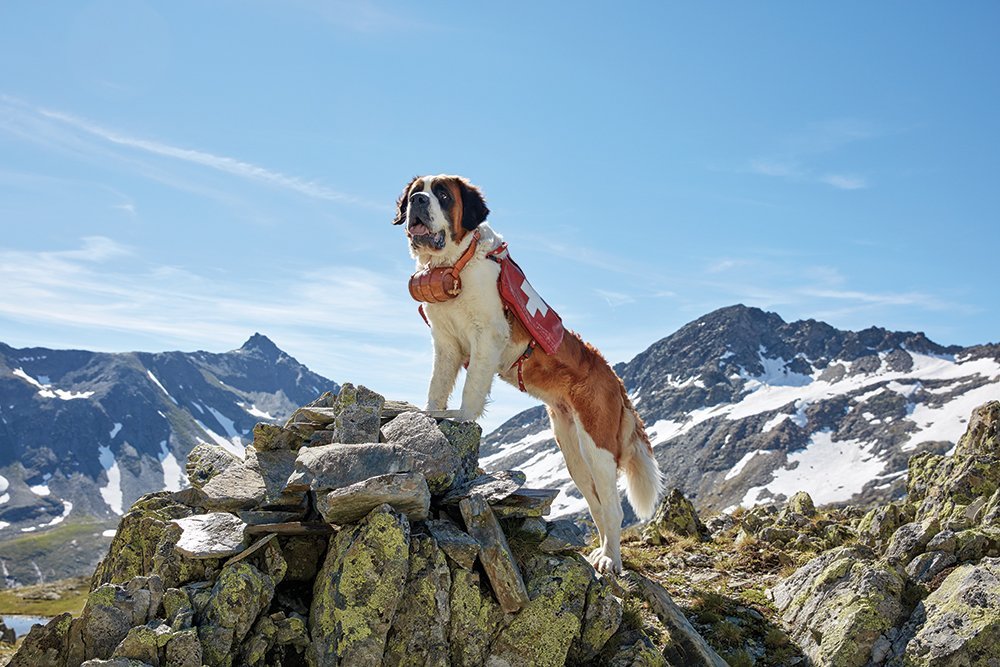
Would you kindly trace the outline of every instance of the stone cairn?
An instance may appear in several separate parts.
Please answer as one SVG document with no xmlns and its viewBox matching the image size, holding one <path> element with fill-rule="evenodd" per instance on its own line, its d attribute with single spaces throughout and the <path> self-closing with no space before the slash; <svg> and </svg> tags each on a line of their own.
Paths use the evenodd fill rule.
<svg viewBox="0 0 1000 667">
<path fill-rule="evenodd" d="M 524 488 L 525 478 L 518 470 L 485 474 L 477 468 L 481 429 L 473 422 L 438 421 L 403 403 L 388 401 L 366 388 L 345 384 L 337 396 L 327 394 L 295 412 L 284 426 L 259 423 L 243 459 L 216 445 L 200 444 L 191 451 L 187 465 L 189 489 L 145 495 L 123 517 L 106 558 L 97 566 L 85 610 L 78 619 L 64 614 L 33 628 L 9 665 L 168 667 L 296 665 L 463 665 L 664 664 L 648 637 L 621 625 L 623 609 L 612 583 L 602 577 L 576 552 L 583 544 L 581 532 L 573 522 L 544 520 L 556 491 Z"/>
</svg>

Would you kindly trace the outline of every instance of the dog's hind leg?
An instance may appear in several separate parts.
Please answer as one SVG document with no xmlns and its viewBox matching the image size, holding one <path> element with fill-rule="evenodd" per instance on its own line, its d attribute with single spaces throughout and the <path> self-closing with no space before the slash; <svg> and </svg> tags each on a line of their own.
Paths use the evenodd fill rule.
<svg viewBox="0 0 1000 667">
<path fill-rule="evenodd" d="M 577 431 L 581 455 L 586 462 L 592 480 L 592 489 L 599 511 L 594 512 L 592 503 L 592 513 L 601 537 L 601 546 L 587 557 L 598 572 L 608 572 L 621 573 L 622 567 L 620 544 L 621 536 L 621 527 L 624 516 L 617 484 L 617 463 L 612 453 L 598 446 L 583 426 L 579 418 L 575 417 Z"/>
<path fill-rule="evenodd" d="M 597 518 L 602 511 L 601 505 L 598 500 L 588 461 L 584 457 L 579 443 L 577 423 L 570 408 L 546 406 L 553 428 L 554 435 L 562 453 L 572 480 L 586 501 L 599 535 L 599 544 L 603 545 L 604 540 L 603 527 L 604 523 L 603 518 Z M 602 551 L 603 546 L 599 546 L 595 553 Z"/>
</svg>

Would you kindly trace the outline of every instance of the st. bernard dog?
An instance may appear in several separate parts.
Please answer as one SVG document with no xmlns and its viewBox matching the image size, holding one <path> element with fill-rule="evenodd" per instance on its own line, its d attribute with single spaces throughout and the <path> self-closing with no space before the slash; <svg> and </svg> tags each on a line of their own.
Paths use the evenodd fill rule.
<svg viewBox="0 0 1000 667">
<path fill-rule="evenodd" d="M 496 255 L 507 247 L 486 221 L 489 211 L 480 190 L 463 177 L 439 175 L 414 178 L 399 196 L 394 224 L 404 226 L 417 271 L 410 285 L 412 294 L 417 276 L 456 266 L 460 285 L 441 300 L 423 299 L 422 311 L 432 331 L 434 358 L 426 408 L 433 415 L 471 421 L 482 416 L 495 374 L 545 403 L 557 441 L 574 482 L 586 500 L 600 536 L 600 546 L 587 557 L 598 571 L 621 572 L 620 536 L 623 513 L 616 481 L 619 470 L 625 473 L 629 501 L 639 517 L 647 519 L 654 514 L 664 484 L 643 424 L 626 393 L 624 385 L 600 353 L 573 332 L 558 330 L 562 338 L 554 352 L 545 352 L 501 297 L 498 285 L 502 269 Z M 468 366 L 459 409 L 446 409 L 461 366 Z M 550 310 L 539 298 L 534 313 Z"/>
</svg>

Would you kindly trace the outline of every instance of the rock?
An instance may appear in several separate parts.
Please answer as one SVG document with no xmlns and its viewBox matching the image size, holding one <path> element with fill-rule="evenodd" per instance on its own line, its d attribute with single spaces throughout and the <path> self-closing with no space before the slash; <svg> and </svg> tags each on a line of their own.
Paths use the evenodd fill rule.
<svg viewBox="0 0 1000 667">
<path fill-rule="evenodd" d="M 609 577 L 595 576 L 591 581 L 587 591 L 586 600 L 579 636 L 571 646 L 568 663 L 575 664 L 583 664 L 589 662 L 597 657 L 610 639 L 618 630 L 621 624 L 624 610 L 621 600 L 615 595 L 615 587 L 611 585 Z"/>
<path fill-rule="evenodd" d="M 489 591 L 482 586 L 477 572 L 458 567 L 451 570 L 452 585 L 450 593 L 451 617 L 449 628 L 450 658 L 454 667 L 480 667 L 486 664 L 487 650 L 505 615 Z"/>
<path fill-rule="evenodd" d="M 465 421 L 443 420 L 438 423 L 438 428 L 443 433 L 460 462 L 453 485 L 463 485 L 477 476 L 482 428 L 474 421 Z"/>
<path fill-rule="evenodd" d="M 884 556 L 888 563 L 905 566 L 915 557 L 923 552 L 929 542 L 939 532 L 939 524 L 936 517 L 919 522 L 912 522 L 900 527 L 892 536 L 886 549 Z"/>
<path fill-rule="evenodd" d="M 906 571 L 909 577 L 914 581 L 921 583 L 928 583 L 938 574 L 948 567 L 956 563 L 957 560 L 954 554 L 941 551 L 929 551 L 914 558 L 906 567 Z"/>
<path fill-rule="evenodd" d="M 555 666 L 564 665 L 571 645 L 580 632 L 587 590 L 595 575 L 592 567 L 579 556 L 564 557 L 537 555 L 531 557 L 525 562 L 530 600 L 499 634 L 490 647 L 487 664 L 510 665 L 514 667 Z M 472 499 L 462 500 L 463 506 Z"/>
<path fill-rule="evenodd" d="M 871 660 L 874 652 L 885 651 L 889 636 L 903 618 L 902 596 L 905 583 L 896 571 L 874 562 L 874 552 L 861 546 L 835 548 L 808 562 L 772 590 L 775 605 L 792 637 L 811 660 L 819 664 L 843 667 L 861 667 Z"/>
<path fill-rule="evenodd" d="M 258 451 L 289 450 L 296 450 L 304 444 L 305 440 L 295 431 L 276 425 L 262 422 L 256 424 L 253 430 L 253 448 Z"/>
<path fill-rule="evenodd" d="M 264 501 L 267 491 L 263 477 L 252 458 L 229 467 L 212 478 L 200 488 L 205 495 L 203 506 L 209 510 L 220 511 L 230 511 L 254 509 Z"/>
<path fill-rule="evenodd" d="M 540 517 L 548 514 L 553 501 L 558 494 L 558 489 L 530 489 L 523 488 L 490 505 L 495 515 L 499 518 L 505 519 L 516 518 Z"/>
<path fill-rule="evenodd" d="M 148 614 L 149 600 L 148 594 L 138 600 L 120 585 L 106 584 L 93 591 L 89 596 L 81 617 L 81 637 L 84 649 L 83 657 L 87 659 L 97 658 L 106 659 L 112 657 L 114 650 L 125 638 L 133 625 L 145 623 Z"/>
<path fill-rule="evenodd" d="M 309 582 L 313 580 L 323 561 L 327 548 L 328 538 L 304 536 L 300 537 L 296 536 L 287 538 L 283 542 L 282 554 L 287 564 L 285 580 L 292 582 Z"/>
<path fill-rule="evenodd" d="M 507 520 L 502 524 L 507 535 L 516 535 L 518 539 L 537 545 L 541 543 L 547 536 L 549 531 L 549 522 L 539 517 L 530 517 L 522 519 Z M 560 551 L 557 549 L 552 552 Z"/>
<path fill-rule="evenodd" d="M 466 569 L 472 569 L 480 550 L 479 544 L 474 538 L 463 531 L 450 519 L 428 520 L 426 526 L 430 534 L 448 557 L 459 566 Z"/>
<path fill-rule="evenodd" d="M 306 514 L 305 510 L 288 511 L 280 510 L 244 510 L 236 513 L 240 520 L 250 526 L 276 524 L 301 520 Z"/>
<path fill-rule="evenodd" d="M 787 510 L 809 517 L 815 516 L 816 511 L 814 503 L 810 495 L 804 491 L 799 491 L 792 496 L 788 501 L 787 506 Z"/>
<path fill-rule="evenodd" d="M 398 445 L 377 443 L 366 443 L 354 445 L 335 444 L 317 447 L 302 448 L 298 453 L 293 470 L 287 481 L 285 491 L 301 491 L 310 489 L 314 491 L 325 491 L 342 488 L 380 475 L 415 471 L 415 454 Z"/>
<path fill-rule="evenodd" d="M 81 667 L 156 667 L 143 661 L 127 658 L 114 658 L 108 660 L 94 659 L 81 663 Z"/>
<path fill-rule="evenodd" d="M 977 565 L 962 565 L 951 572 L 941 585 L 919 605 L 923 622 L 898 654 L 905 655 L 906 665 L 916 667 L 956 667 L 1000 664 L 1000 559 L 987 558 Z"/>
<path fill-rule="evenodd" d="M 529 602 L 528 592 L 505 536 L 491 508 L 481 496 L 472 496 L 461 501 L 459 507 L 468 532 L 480 545 L 480 560 L 489 579 L 493 591 L 503 610 L 508 613 L 516 612 Z"/>
<path fill-rule="evenodd" d="M 667 667 L 668 664 L 664 656 L 649 637 L 639 630 L 627 630 L 623 629 L 616 633 L 608 643 L 602 653 L 599 664 L 608 667 Z M 682 662 L 675 662 L 674 665 L 687 665 Z"/>
<path fill-rule="evenodd" d="M 6 625 L 2 619 L 0 619 L 0 643 L 13 644 L 16 642 L 16 634 L 14 630 Z"/>
<path fill-rule="evenodd" d="M 258 569 L 268 574 L 276 585 L 282 581 L 287 571 L 287 564 L 278 543 L 278 536 L 274 534 L 269 534 L 260 539 L 242 552 L 226 561 L 225 567 L 244 560 L 252 559 L 251 564 L 255 565 Z"/>
<path fill-rule="evenodd" d="M 583 532 L 574 521 L 562 519 L 548 522 L 548 529 L 545 538 L 538 544 L 538 549 L 545 552 L 554 553 L 569 551 L 578 551 L 586 546 L 586 540 Z"/>
<path fill-rule="evenodd" d="M 445 667 L 449 666 L 449 625 L 451 613 L 449 600 L 451 577 L 444 553 L 430 536 L 413 535 L 410 542 L 409 569 L 404 590 L 386 640 L 386 645 L 381 664 L 388 667 L 414 664 Z"/>
<path fill-rule="evenodd" d="M 938 533 L 927 543 L 926 548 L 928 552 L 935 551 L 942 551 L 948 553 L 954 553 L 957 546 L 957 541 L 956 532 L 949 530 L 943 530 Z"/>
<path fill-rule="evenodd" d="M 662 537 L 667 533 L 671 533 L 682 536 L 700 537 L 702 533 L 707 531 L 701 523 L 692 503 L 684 497 L 680 490 L 675 488 L 662 499 L 649 525 L 651 529 L 659 532 Z"/>
<path fill-rule="evenodd" d="M 892 535 L 904 522 L 903 516 L 898 506 L 894 504 L 874 508 L 864 516 L 858 527 L 858 538 L 860 542 L 878 551 L 884 549 Z"/>
<path fill-rule="evenodd" d="M 165 646 L 165 667 L 200 667 L 203 663 L 203 654 L 196 630 L 183 630 L 174 633 Z"/>
<path fill-rule="evenodd" d="M 362 386 L 356 387 L 349 383 L 344 383 L 333 405 L 335 415 L 332 429 L 334 442 L 349 444 L 379 442 L 379 429 L 381 422 L 381 412 L 385 401 L 384 397 Z"/>
<path fill-rule="evenodd" d="M 383 424 L 390 421 L 403 412 L 421 412 L 419 407 L 404 401 L 386 400 L 383 405 L 381 416 L 381 420 Z"/>
<path fill-rule="evenodd" d="M 976 562 L 985 557 L 991 548 L 990 540 L 983 531 L 976 529 L 970 529 L 956 533 L 956 542 L 955 553 L 959 562 Z"/>
<path fill-rule="evenodd" d="M 441 503 L 445 505 L 457 505 L 460 500 L 474 494 L 484 497 L 488 503 L 492 504 L 505 499 L 524 485 L 526 477 L 522 471 L 501 471 L 479 475 L 463 485 L 454 487 L 442 498 Z"/>
<path fill-rule="evenodd" d="M 431 492 L 436 495 L 445 493 L 456 481 L 459 477 L 463 461 L 442 432 L 433 418 L 421 412 L 410 412 L 401 414 L 382 427 L 382 433 L 389 443 L 399 445 L 415 453 L 416 469 L 423 473 Z"/>
<path fill-rule="evenodd" d="M 302 509 L 306 506 L 305 491 L 285 491 L 285 486 L 294 469 L 297 458 L 296 452 L 288 450 L 279 450 L 258 452 L 254 450 L 249 450 L 246 461 L 246 465 L 258 473 L 263 481 L 265 491 L 264 496 L 259 503 L 260 507 L 267 510 L 286 509 Z"/>
<path fill-rule="evenodd" d="M 207 604 L 200 616 L 198 635 L 202 646 L 203 659 L 207 665 L 227 667 L 233 664 L 234 653 L 247 634 L 258 615 L 268 607 L 274 595 L 275 583 L 271 577 L 245 562 L 238 562 L 223 568 L 211 591 Z"/>
<path fill-rule="evenodd" d="M 171 635 L 169 629 L 164 626 L 158 627 L 166 628 L 166 632 L 160 631 L 156 628 L 145 625 L 131 627 L 126 636 L 115 649 L 111 658 L 135 660 L 156 667 L 160 666 L 159 654 L 160 642 L 162 636 L 164 645 Z"/>
<path fill-rule="evenodd" d="M 655 582 L 635 572 L 629 572 L 627 577 L 663 624 L 670 638 L 668 646 L 670 663 L 687 667 L 727 667 L 727 664 L 695 630 L 682 611 L 663 588 Z"/>
<path fill-rule="evenodd" d="M 173 544 L 180 535 L 181 530 L 169 522 L 192 515 L 192 509 L 176 502 L 166 493 L 146 495 L 135 503 L 119 522 L 118 528 L 109 548 L 108 554 L 97 567 L 92 582 L 92 588 L 108 583 L 123 583 L 135 577 L 156 571 L 163 576 L 154 562 L 162 552 L 162 546 L 169 542 L 169 550 L 173 551 Z M 168 525 L 172 528 L 174 534 L 169 535 Z"/>
<path fill-rule="evenodd" d="M 215 512 L 172 521 L 184 531 L 174 547 L 182 554 L 190 558 L 222 558 L 231 556 L 243 550 L 246 546 L 245 523 L 233 514 L 222 512 Z"/>
<path fill-rule="evenodd" d="M 410 528 L 406 518 L 385 505 L 372 511 L 360 524 L 343 530 L 331 540 L 323 567 L 316 577 L 309 617 L 311 643 L 309 648 L 310 664 L 321 665 L 379 664 L 385 649 L 386 638 L 402 594 L 409 567 Z"/>
<path fill-rule="evenodd" d="M 7 667 L 39 667 L 47 665 L 60 666 L 66 664 L 69 650 L 67 643 L 70 632 L 70 626 L 73 620 L 72 615 L 68 613 L 63 613 L 43 625 L 37 624 L 33 626 L 23 640 L 19 649 L 10 660 Z"/>
<path fill-rule="evenodd" d="M 190 452 L 185 466 L 188 479 L 192 487 L 199 489 L 216 476 L 241 463 L 240 458 L 221 446 L 207 443 L 202 443 L 195 446 Z"/>
<path fill-rule="evenodd" d="M 431 495 L 423 474 L 416 472 L 409 472 L 376 476 L 336 490 L 316 494 L 316 508 L 325 521 L 336 524 L 343 524 L 355 522 L 363 518 L 374 508 L 387 503 L 396 511 L 406 515 L 410 521 L 425 520 L 429 515 Z"/>
</svg>

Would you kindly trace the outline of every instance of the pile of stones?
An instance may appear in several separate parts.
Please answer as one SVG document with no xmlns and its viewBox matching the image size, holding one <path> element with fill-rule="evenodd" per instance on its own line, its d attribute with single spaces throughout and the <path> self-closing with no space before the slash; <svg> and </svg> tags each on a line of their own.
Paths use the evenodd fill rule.
<svg viewBox="0 0 1000 667">
<path fill-rule="evenodd" d="M 485 473 L 477 467 L 481 431 L 474 422 L 437 421 L 407 404 L 390 401 L 363 387 L 345 384 L 337 396 L 327 394 L 298 410 L 283 426 L 260 423 L 243 457 L 211 443 L 198 445 L 187 460 L 188 489 L 143 496 L 123 517 L 109 551 L 94 573 L 91 592 L 81 617 L 65 614 L 31 631 L 9 665 L 169 667 L 296 665 L 467 665 L 664 664 L 663 656 L 644 633 L 622 626 L 623 606 L 613 583 L 598 575 L 578 552 L 584 537 L 573 522 L 545 520 L 556 491 L 524 488 L 525 476 L 517 471 Z"/>
<path fill-rule="evenodd" d="M 956 667 L 1000 665 L 1000 402 L 992 401 L 975 410 L 953 456 L 919 453 L 909 461 L 906 499 L 873 509 L 856 523 L 857 542 L 829 550 L 814 558 L 773 589 L 774 602 L 793 638 L 816 664 L 858 667 L 866 665 L 894 667 Z"/>
</svg>

